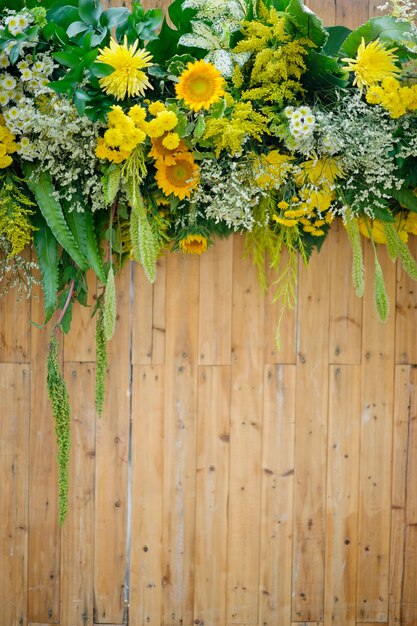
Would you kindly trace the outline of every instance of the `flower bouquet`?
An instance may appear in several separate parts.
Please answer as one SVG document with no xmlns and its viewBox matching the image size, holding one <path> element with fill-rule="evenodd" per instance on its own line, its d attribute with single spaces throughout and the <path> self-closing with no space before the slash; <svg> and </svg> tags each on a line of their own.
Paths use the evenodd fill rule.
<svg viewBox="0 0 417 626">
<path fill-rule="evenodd" d="M 169 23 L 160 9 L 145 10 L 140 4 L 104 10 L 98 0 L 0 0 L 0 291 L 5 292 L 13 286 L 28 294 L 40 275 L 45 307 L 44 325 L 59 311 L 51 336 L 47 384 L 55 418 L 59 449 L 61 522 L 65 518 L 69 445 L 69 398 L 59 365 L 57 333 L 69 331 L 72 304 L 87 305 L 87 271 L 93 270 L 102 286 L 96 303 L 97 385 L 96 404 L 99 415 L 103 405 L 107 342 L 113 335 L 116 317 L 116 274 L 130 257 L 141 263 L 149 281 L 155 281 L 158 256 L 167 248 L 178 253 L 202 254 L 216 236 L 225 237 L 237 231 L 246 236 L 246 250 L 258 267 L 261 284 L 265 284 L 265 260 L 277 270 L 276 297 L 284 306 L 293 304 L 298 253 L 306 263 L 315 248 L 319 250 L 335 219 L 341 219 L 353 250 L 353 282 L 358 296 L 365 290 L 361 235 L 371 240 L 375 254 L 375 303 L 381 321 L 388 317 L 388 303 L 376 245 L 385 244 L 393 261 L 398 258 L 411 276 L 417 279 L 417 264 L 407 248 L 408 236 L 417 232 L 417 32 L 413 24 L 414 12 L 407 0 L 394 0 L 386 16 L 373 18 L 355 31 L 340 26 L 325 28 L 320 19 L 299 0 L 176 0 L 169 6 Z M 22 250 L 32 243 L 35 253 L 31 262 Z M 285 267 L 279 267 L 283 250 L 287 251 Z"/>
</svg>

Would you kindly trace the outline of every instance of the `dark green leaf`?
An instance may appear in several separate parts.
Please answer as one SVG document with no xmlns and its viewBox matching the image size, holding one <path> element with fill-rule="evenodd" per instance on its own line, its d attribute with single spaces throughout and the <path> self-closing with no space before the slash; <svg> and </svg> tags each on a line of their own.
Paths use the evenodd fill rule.
<svg viewBox="0 0 417 626">
<path fill-rule="evenodd" d="M 352 31 L 348 28 L 344 26 L 334 26 L 326 28 L 329 36 L 325 45 L 323 49 L 323 53 L 329 56 L 337 56 L 342 45 L 346 39 Z"/>
<path fill-rule="evenodd" d="M 62 65 L 72 68 L 76 66 L 80 61 L 80 56 L 75 52 L 58 51 L 53 53 L 53 57 L 56 61 Z"/>
<path fill-rule="evenodd" d="M 397 47 L 399 42 L 405 39 L 407 34 L 413 31 L 409 22 L 401 21 L 391 16 L 384 16 L 372 18 L 362 26 L 352 32 L 346 39 L 340 51 L 341 55 L 346 57 L 353 58 L 355 57 L 359 46 L 363 37 L 366 43 L 379 39 L 385 43 Z"/>
<path fill-rule="evenodd" d="M 108 9 L 101 14 L 100 23 L 101 25 L 109 29 L 120 26 L 126 22 L 130 12 L 126 7 L 114 7 Z"/>
<path fill-rule="evenodd" d="M 93 214 L 86 208 L 84 215 L 86 227 L 87 245 L 87 250 L 86 255 L 90 265 L 101 282 L 105 285 L 107 278 L 104 270 L 102 261 L 100 256 L 99 249 L 95 232 L 94 219 Z"/>
<path fill-rule="evenodd" d="M 335 57 L 328 57 L 311 49 L 305 60 L 308 71 L 303 75 L 302 80 L 304 86 L 312 90 L 327 89 L 337 87 L 344 88 L 348 83 L 349 74 L 341 69 Z"/>
<path fill-rule="evenodd" d="M 26 179 L 26 183 L 35 197 L 40 210 L 56 239 L 67 252 L 78 266 L 84 270 L 88 269 L 88 265 L 77 244 L 69 228 L 64 216 L 61 204 L 55 199 L 53 194 L 55 190 L 51 175 L 46 171 L 41 173 L 37 181 L 30 180 L 30 176 L 34 169 L 34 165 L 25 164 L 23 169 Z"/>
<path fill-rule="evenodd" d="M 404 207 L 414 212 L 417 212 L 417 197 L 412 190 L 405 187 L 402 187 L 400 190 L 394 189 L 389 190 L 388 193 Z"/>
<path fill-rule="evenodd" d="M 99 0 L 79 0 L 79 14 L 82 20 L 87 24 L 91 26 L 96 26 L 99 20 L 102 13 L 102 8 Z"/>
<path fill-rule="evenodd" d="M 42 286 L 44 298 L 45 318 L 45 324 L 49 321 L 57 307 L 58 271 L 58 243 L 49 227 L 39 215 L 35 221 L 37 229 L 34 233 L 34 244 L 38 262 L 41 273 Z"/>
<path fill-rule="evenodd" d="M 295 26 L 300 34 L 309 39 L 319 48 L 323 47 L 327 40 L 328 34 L 324 27 L 321 19 L 307 7 L 303 4 L 302 0 L 290 0 L 286 12 L 290 20 Z"/>
</svg>

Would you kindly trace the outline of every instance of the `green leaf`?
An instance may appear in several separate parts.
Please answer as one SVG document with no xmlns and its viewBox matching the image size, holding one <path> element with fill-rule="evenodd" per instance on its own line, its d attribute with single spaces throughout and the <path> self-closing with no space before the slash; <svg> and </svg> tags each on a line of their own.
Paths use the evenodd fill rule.
<svg viewBox="0 0 417 626">
<path fill-rule="evenodd" d="M 73 21 L 68 27 L 66 31 L 67 35 L 71 38 L 75 37 L 81 33 L 85 32 L 89 29 L 88 25 L 82 21 Z"/>
<path fill-rule="evenodd" d="M 100 18 L 100 24 L 105 27 L 109 29 L 120 26 L 121 24 L 125 23 L 130 14 L 129 8 L 123 7 L 112 7 L 103 12 Z"/>
<path fill-rule="evenodd" d="M 326 28 L 329 36 L 325 45 L 323 49 L 323 53 L 330 56 L 337 56 L 342 45 L 346 39 L 352 31 L 352 30 L 344 26 L 332 26 Z"/>
<path fill-rule="evenodd" d="M 46 40 L 50 40 L 48 39 L 53 39 L 55 43 L 61 46 L 67 46 L 70 42 L 65 30 L 57 24 L 53 23 L 49 23 L 43 30 L 43 34 Z"/>
<path fill-rule="evenodd" d="M 410 210 L 410 211 L 417 212 L 417 197 L 412 190 L 407 188 L 403 187 L 399 190 L 395 189 L 388 190 L 387 194 L 388 193 L 404 207 Z"/>
<path fill-rule="evenodd" d="M 159 38 L 149 43 L 147 47 L 148 51 L 152 54 L 154 62 L 163 64 L 169 59 L 173 57 L 178 51 L 178 44 L 180 33 L 169 26 L 165 19 L 160 30 Z"/>
<path fill-rule="evenodd" d="M 81 269 L 88 270 L 88 263 L 81 253 L 65 219 L 61 205 L 53 196 L 55 189 L 49 172 L 42 172 L 37 181 L 30 180 L 30 176 L 33 172 L 34 166 L 25 163 L 23 169 L 26 179 L 26 183 L 35 197 L 42 214 L 57 240 Z"/>
<path fill-rule="evenodd" d="M 86 92 L 80 89 L 76 89 L 74 93 L 73 100 L 75 106 L 80 116 L 83 116 L 85 112 L 85 108 L 87 104 L 91 99 L 91 96 Z"/>
<path fill-rule="evenodd" d="M 48 84 L 48 87 L 58 93 L 65 95 L 69 98 L 72 96 L 73 91 L 73 87 L 71 83 L 64 80 L 59 80 L 61 81 L 53 81 Z"/>
<path fill-rule="evenodd" d="M 109 75 L 113 73 L 115 69 L 111 66 L 103 63 L 95 63 L 95 64 L 91 66 L 90 70 L 91 74 L 97 78 L 101 78 Z"/>
<path fill-rule="evenodd" d="M 103 11 L 99 0 L 79 0 L 79 14 L 82 20 L 87 24 L 91 26 L 96 26 L 98 22 Z"/>
<path fill-rule="evenodd" d="M 297 29 L 300 34 L 309 39 L 319 48 L 323 47 L 327 40 L 328 34 L 324 27 L 321 19 L 307 7 L 303 4 L 302 0 L 290 0 L 286 12 L 290 20 Z"/>
<path fill-rule="evenodd" d="M 310 50 L 308 55 L 305 60 L 308 71 L 303 75 L 302 80 L 304 86 L 313 90 L 334 88 L 335 87 L 344 88 L 348 83 L 349 73 L 345 72 L 339 65 L 336 58 L 319 53 L 314 50 Z"/>
<path fill-rule="evenodd" d="M 206 124 L 205 123 L 205 117 L 202 115 L 200 115 L 194 129 L 194 136 L 196 139 L 200 139 L 203 135 L 205 131 Z"/>
<path fill-rule="evenodd" d="M 52 54 L 53 58 L 62 65 L 72 68 L 76 66 L 80 61 L 80 57 L 76 52 L 57 51 Z"/>
<path fill-rule="evenodd" d="M 341 49 L 340 54 L 345 57 L 354 58 L 363 37 L 366 43 L 379 39 L 385 43 L 398 47 L 399 42 L 405 39 L 407 34 L 412 32 L 411 24 L 407 22 L 401 21 L 391 16 L 384 16 L 372 18 L 362 26 L 352 32 L 346 39 Z"/>
<path fill-rule="evenodd" d="M 86 256 L 87 248 L 87 239 L 86 226 L 84 214 L 75 210 L 71 211 L 68 203 L 63 203 L 64 212 L 66 220 L 74 238 L 79 249 L 84 256 Z"/>
<path fill-rule="evenodd" d="M 67 5 L 59 7 L 53 7 L 47 14 L 47 18 L 49 23 L 53 23 L 59 26 L 66 30 L 72 22 L 76 22 L 79 18 L 78 9 L 74 6 Z"/>
<path fill-rule="evenodd" d="M 99 279 L 104 284 L 106 284 L 107 279 L 100 255 L 95 232 L 94 221 L 93 214 L 87 208 L 84 214 L 86 227 L 87 247 L 86 255 L 90 265 Z"/>
<path fill-rule="evenodd" d="M 37 228 L 33 235 L 35 250 L 37 255 L 37 259 L 41 273 L 42 288 L 44 297 L 45 319 L 45 324 L 50 320 L 57 307 L 58 273 L 58 243 L 51 230 L 40 216 L 34 221 Z"/>
</svg>

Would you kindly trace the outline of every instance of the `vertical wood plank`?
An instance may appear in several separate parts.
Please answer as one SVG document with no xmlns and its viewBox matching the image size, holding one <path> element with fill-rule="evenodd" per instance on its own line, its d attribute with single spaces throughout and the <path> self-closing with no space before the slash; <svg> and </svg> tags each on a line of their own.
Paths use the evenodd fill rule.
<svg viewBox="0 0 417 626">
<path fill-rule="evenodd" d="M 216 626 L 224 626 L 226 609 L 227 541 L 227 509 L 229 462 L 230 420 L 230 367 L 226 366 L 211 367 L 203 366 L 199 368 L 198 407 L 197 468 L 196 501 L 195 589 L 194 612 L 194 622 Z"/>
<path fill-rule="evenodd" d="M 352 284 L 352 250 L 342 220 L 337 220 L 332 226 L 332 233 L 329 240 L 332 263 L 330 292 L 329 362 L 339 364 L 359 364 L 361 360 L 361 334 L 362 312 L 362 299 L 357 297 Z"/>
<path fill-rule="evenodd" d="M 195 491 L 197 408 L 198 311 L 199 291 L 199 260 L 178 253 L 170 256 L 167 263 L 167 318 L 165 412 L 164 467 L 162 577 L 162 625 L 172 625 L 191 624 L 193 619 L 195 519 Z"/>
<path fill-rule="evenodd" d="M 410 373 L 411 400 L 407 452 L 406 485 L 406 493 L 405 538 L 402 610 L 401 618 L 404 625 L 412 625 L 417 623 L 417 596 L 416 592 L 417 570 L 417 505 L 416 501 L 417 467 L 417 367 L 412 367 Z"/>
<path fill-rule="evenodd" d="M 92 626 L 93 622 L 94 513 L 95 461 L 95 424 L 96 418 L 94 408 L 95 382 L 95 372 L 92 364 L 66 363 L 64 370 L 64 374 L 71 400 L 71 448 L 69 482 L 69 508 L 68 517 L 62 529 L 61 558 L 61 623 L 70 626 Z"/>
<path fill-rule="evenodd" d="M 258 600 L 260 548 L 259 543 L 260 521 L 262 425 L 264 303 L 255 267 L 248 261 L 243 260 L 244 243 L 242 235 L 234 237 L 232 365 L 230 468 L 227 604 L 226 620 L 230 623 L 242 623 L 253 624 L 258 622 Z"/>
<path fill-rule="evenodd" d="M 324 612 L 325 511 L 328 396 L 329 307 L 330 251 L 329 241 L 325 243 L 319 254 L 313 253 L 308 269 L 300 264 L 299 279 L 299 300 L 298 309 L 299 347 L 297 371 L 295 462 L 293 588 L 292 618 L 301 621 L 322 621 Z"/>
<path fill-rule="evenodd" d="M 95 335 L 96 315 L 92 319 L 92 314 L 97 296 L 97 284 L 96 277 L 93 271 L 87 272 L 88 300 L 88 306 L 84 307 L 77 303 L 74 303 L 73 308 L 70 333 L 64 337 L 64 358 L 66 362 L 95 362 Z"/>
<path fill-rule="evenodd" d="M 379 323 L 373 300 L 373 289 L 369 288 L 365 290 L 363 309 L 362 345 L 363 352 L 362 367 L 361 438 L 359 521 L 358 541 L 357 608 L 357 621 L 388 621 L 388 593 L 391 504 L 391 474 L 393 415 L 395 318 L 393 314 L 385 324 Z M 385 283 L 392 309 L 395 302 L 395 271 L 384 246 L 378 246 L 378 256 L 385 279 Z M 371 244 L 368 240 L 365 244 L 365 274 L 372 285 L 374 272 L 374 257 Z"/>
<path fill-rule="evenodd" d="M 261 536 L 260 583 L 260 608 L 259 623 L 265 626 L 273 626 L 277 624 L 290 625 L 291 619 L 292 520 L 293 514 L 294 452 L 295 394 L 295 366 L 287 365 L 270 365 L 265 367 L 264 387 L 262 477 Z"/>
<path fill-rule="evenodd" d="M 217 239 L 214 246 L 201 256 L 200 263 L 200 291 L 199 314 L 199 363 L 206 365 L 226 365 L 231 363 L 231 309 L 232 287 L 233 257 L 233 240 Z"/>
<path fill-rule="evenodd" d="M 41 329 L 31 328 L 31 361 L 33 365 L 31 375 L 31 397 L 29 471 L 29 529 L 28 580 L 28 620 L 33 622 L 48 623 L 59 623 L 60 533 L 58 525 L 57 449 L 54 424 L 46 387 L 46 361 L 50 337 L 51 326 Z M 33 297 L 31 303 L 31 319 L 38 322 L 43 319 L 44 314 L 42 298 L 38 290 L 38 298 Z"/>
<path fill-rule="evenodd" d="M 395 369 L 395 392 L 393 438 L 392 485 L 390 567 L 389 590 L 389 624 L 393 626 L 401 624 L 402 616 L 402 601 L 404 569 L 405 531 L 407 467 L 410 410 L 412 391 L 410 383 L 411 368 L 406 365 L 398 365 Z"/>
<path fill-rule="evenodd" d="M 369 16 L 369 0 L 362 0 L 354 2 L 351 0 L 338 0 L 335 4 L 336 8 L 335 23 L 339 25 L 343 25 L 349 28 L 354 29 L 366 22 Z M 381 4 L 376 2 L 375 2 L 375 4 Z"/>
<path fill-rule="evenodd" d="M 356 626 L 356 586 L 355 582 L 357 562 L 357 526 L 359 466 L 361 380 L 361 366 L 341 366 L 330 367 L 329 402 L 329 424 L 328 447 L 326 533 L 325 626 Z"/>
<path fill-rule="evenodd" d="M 19 303 L 17 300 L 17 292 L 14 288 L 6 295 L 0 298 L 0 363 L 13 362 L 28 363 L 30 360 L 30 302 L 23 293 L 23 298 Z"/>
<path fill-rule="evenodd" d="M 397 269 L 396 317 L 395 363 L 417 364 L 417 289 L 416 282 L 409 277 L 402 267 L 398 262 Z M 410 237 L 409 242 L 410 251 L 416 259 L 417 257 L 417 237 Z"/>
<path fill-rule="evenodd" d="M 103 416 L 98 420 L 96 430 L 96 485 L 95 514 L 94 578 L 95 621 L 99 623 L 122 623 L 125 615 L 125 584 L 127 537 L 127 491 L 129 444 L 130 408 L 130 266 L 127 265 L 117 280 L 116 285 L 118 316 L 115 335 L 108 345 L 109 360 Z"/>
<path fill-rule="evenodd" d="M 27 569 L 28 547 L 28 469 L 29 435 L 30 383 L 30 371 L 28 365 L 0 364 L 0 388 L 1 408 L 0 431 L 0 470 L 2 481 L 0 492 L 0 567 L 1 574 L 0 593 L 0 622 L 6 626 L 27 625 Z"/>
<path fill-rule="evenodd" d="M 318 14 L 323 21 L 325 25 L 331 25 L 335 24 L 336 16 L 336 8 L 338 0 L 337 1 L 333 0 L 305 0 L 305 4 Z"/>
<path fill-rule="evenodd" d="M 133 371 L 132 440 L 132 531 L 130 565 L 130 601 L 129 622 L 131 626 L 161 626 L 161 621 L 162 565 L 161 558 L 163 502 L 163 471 L 164 461 L 162 444 L 164 437 L 164 368 L 160 366 L 134 366 Z"/>
<path fill-rule="evenodd" d="M 135 263 L 133 267 L 133 291 L 134 297 L 133 302 L 132 347 L 132 364 L 163 364 L 165 360 L 166 310 L 165 304 L 166 292 L 166 255 L 159 257 L 157 264 L 157 278 L 153 286 L 148 280 L 140 264 Z"/>
<path fill-rule="evenodd" d="M 277 272 L 267 266 L 268 288 L 263 297 L 265 301 L 265 337 L 264 358 L 267 365 L 276 363 L 287 364 L 296 364 L 297 342 L 297 327 L 296 323 L 297 315 L 297 302 L 294 303 L 294 308 L 285 309 L 279 328 L 278 326 L 282 313 L 281 305 L 277 302 L 273 302 L 276 291 L 276 285 L 273 284 L 277 279 L 281 270 Z M 283 269 L 288 261 L 288 254 L 284 250 L 280 267 Z M 279 345 L 277 345 L 277 330 L 279 338 Z"/>
</svg>

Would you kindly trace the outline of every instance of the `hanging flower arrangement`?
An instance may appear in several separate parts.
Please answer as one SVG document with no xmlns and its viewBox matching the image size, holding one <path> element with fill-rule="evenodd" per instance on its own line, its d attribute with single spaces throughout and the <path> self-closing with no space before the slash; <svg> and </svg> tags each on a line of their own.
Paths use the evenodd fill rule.
<svg viewBox="0 0 417 626">
<path fill-rule="evenodd" d="M 155 281 L 158 256 L 166 249 L 185 254 L 203 254 L 215 238 L 242 232 L 263 284 L 265 259 L 278 271 L 283 250 L 289 263 L 278 283 L 277 299 L 290 306 L 297 254 L 307 263 L 314 249 L 319 250 L 335 219 L 342 220 L 352 245 L 353 281 L 358 296 L 365 291 L 361 236 L 371 239 L 375 255 L 374 287 L 376 308 L 382 321 L 388 318 L 388 303 L 376 245 L 386 245 L 391 259 L 399 259 L 410 275 L 417 280 L 417 265 L 407 246 L 409 235 L 417 232 L 417 33 L 409 3 L 395 1 L 390 14 L 372 19 L 353 32 L 345 27 L 324 27 L 321 20 L 299 0 L 175 0 L 169 8 L 170 26 L 159 9 L 147 10 L 134 1 L 132 8 L 103 8 L 98 0 L 0 0 L 0 292 L 15 284 L 28 293 L 40 274 L 47 322 L 59 311 L 50 344 L 47 384 L 57 426 L 60 470 L 60 518 L 65 519 L 69 449 L 69 399 L 59 366 L 57 332 L 69 332 L 72 304 L 87 302 L 86 271 L 93 270 L 102 285 L 94 312 L 97 317 L 97 412 L 102 413 L 107 342 L 115 331 L 117 273 L 130 257 L 141 263 L 150 282 Z M 36 255 L 30 264 L 21 253 L 25 246 L 33 244 Z"/>
</svg>

